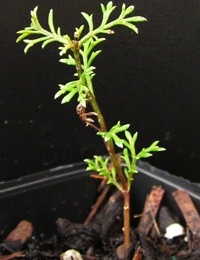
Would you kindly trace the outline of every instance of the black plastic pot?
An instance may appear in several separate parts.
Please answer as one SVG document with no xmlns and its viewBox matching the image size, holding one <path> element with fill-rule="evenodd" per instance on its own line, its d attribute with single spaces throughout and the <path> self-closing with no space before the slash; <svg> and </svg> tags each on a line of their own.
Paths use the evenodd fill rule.
<svg viewBox="0 0 200 260">
<path fill-rule="evenodd" d="M 19 221 L 25 219 L 32 222 L 36 233 L 40 233 L 51 234 L 54 230 L 56 218 L 60 217 L 67 218 L 74 222 L 82 222 L 85 218 L 90 210 L 91 206 L 95 201 L 97 196 L 97 187 L 99 182 L 89 177 L 90 173 L 85 171 L 85 163 L 79 163 L 70 165 L 59 167 L 46 171 L 42 172 L 10 182 L 0 184 L 0 207 L 1 211 L 0 218 L 0 223 L 1 237 L 3 237 L 17 225 Z M 160 185 L 166 190 L 162 204 L 169 206 L 172 211 L 181 217 L 180 212 L 171 195 L 172 192 L 177 189 L 185 189 L 191 196 L 198 210 L 200 211 L 200 186 L 197 184 L 193 184 L 188 181 L 178 177 L 173 176 L 166 172 L 153 167 L 147 163 L 139 162 L 138 167 L 139 173 L 135 175 L 133 186 L 131 193 L 133 213 L 141 213 L 145 202 L 146 196 L 150 191 L 153 185 Z"/>
</svg>

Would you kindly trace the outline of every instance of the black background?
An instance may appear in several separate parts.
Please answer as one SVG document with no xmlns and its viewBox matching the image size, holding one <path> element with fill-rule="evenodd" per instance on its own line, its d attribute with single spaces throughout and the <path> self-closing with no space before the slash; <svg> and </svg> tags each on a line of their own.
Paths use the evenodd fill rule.
<svg viewBox="0 0 200 260">
<path fill-rule="evenodd" d="M 96 60 L 96 77 L 94 81 L 96 89 L 96 95 L 109 127 L 119 120 L 123 123 L 130 123 L 132 132 L 139 131 L 137 149 L 147 146 L 154 140 L 160 140 L 160 145 L 166 147 L 166 152 L 157 154 L 149 160 L 153 164 L 176 175 L 181 175 L 193 181 L 200 182 L 200 63 L 200 1 L 174 0 L 160 1 L 147 0 L 126 1 L 127 5 L 135 4 L 135 15 L 142 15 L 148 19 L 148 23 L 138 24 L 139 35 L 134 34 L 127 29 L 115 28 L 116 34 L 107 37 L 107 41 L 102 44 L 103 53 Z M 66 83 L 73 78 L 73 70 L 58 62 L 59 58 L 57 44 L 53 44 L 42 50 L 39 45 L 33 48 L 24 56 L 23 50 L 25 45 L 21 42 L 16 44 L 16 31 L 22 29 L 30 24 L 30 12 L 37 4 L 39 8 L 38 15 L 43 26 L 47 26 L 47 16 L 50 9 L 54 8 L 55 22 L 56 26 L 61 26 L 63 32 L 73 36 L 74 28 L 79 26 L 83 21 L 80 11 L 94 13 L 96 25 L 100 21 L 99 2 L 105 3 L 109 1 L 51 0 L 30 1 L 24 0 L 0 0 L 0 7 L 0 78 L 0 181 L 13 179 L 42 170 L 61 165 L 79 161 L 94 154 L 104 154 L 105 150 L 102 143 L 91 129 L 85 127 L 80 121 L 75 112 L 76 102 L 65 105 L 60 105 L 60 100 L 54 101 L 54 95 L 58 89 L 58 83 Z M 119 8 L 123 1 L 113 1 Z"/>
</svg>

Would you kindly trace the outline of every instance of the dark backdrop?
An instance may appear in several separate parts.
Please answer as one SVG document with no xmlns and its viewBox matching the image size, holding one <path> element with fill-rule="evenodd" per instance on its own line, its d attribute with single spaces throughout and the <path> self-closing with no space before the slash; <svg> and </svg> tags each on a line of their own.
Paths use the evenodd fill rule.
<svg viewBox="0 0 200 260">
<path fill-rule="evenodd" d="M 158 154 L 150 159 L 151 163 L 176 175 L 182 175 L 191 180 L 200 182 L 200 64 L 200 0 L 169 0 L 165 1 L 151 0 L 125 1 L 136 6 L 135 14 L 145 16 L 149 23 L 139 24 L 139 36 L 126 29 L 120 29 L 103 44 L 103 53 L 98 58 L 95 64 L 97 68 L 95 83 L 99 102 L 110 126 L 119 120 L 123 123 L 131 123 L 131 131 L 139 131 L 138 149 L 149 144 L 156 139 L 160 140 L 160 144 L 167 148 L 167 152 Z M 60 105 L 60 100 L 53 101 L 54 94 L 58 90 L 57 83 L 65 83 L 72 78 L 72 69 L 58 62 L 58 52 L 56 43 L 48 47 L 44 51 L 38 46 L 30 50 L 26 56 L 23 52 L 24 43 L 15 44 L 16 31 L 22 29 L 30 23 L 30 10 L 39 5 L 39 16 L 42 23 L 46 25 L 48 11 L 53 7 L 55 16 L 55 24 L 64 28 L 62 32 L 72 34 L 75 27 L 80 25 L 84 19 L 78 14 L 82 11 L 93 13 L 97 16 L 95 22 L 99 21 L 99 1 L 61 0 L 31 0 L 0 0 L 0 44 L 1 48 L 0 63 L 0 130 L 0 180 L 8 180 L 53 167 L 78 161 L 96 154 L 104 154 L 105 150 L 101 142 L 90 129 L 86 129 L 75 113 L 76 102 L 69 105 Z M 122 0 L 114 1 L 120 8 Z"/>
</svg>

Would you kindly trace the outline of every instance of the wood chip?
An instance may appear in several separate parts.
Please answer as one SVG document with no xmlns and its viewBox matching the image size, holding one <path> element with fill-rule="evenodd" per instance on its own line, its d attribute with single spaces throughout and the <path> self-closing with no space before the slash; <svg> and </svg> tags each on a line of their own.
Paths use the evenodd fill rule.
<svg viewBox="0 0 200 260">
<path fill-rule="evenodd" d="M 92 209 L 89 214 L 87 218 L 84 223 L 86 225 L 90 224 L 93 219 L 98 211 L 99 209 L 102 205 L 109 191 L 111 186 L 106 185 L 102 192 L 98 198 L 96 202 L 92 207 Z"/>
<path fill-rule="evenodd" d="M 178 190 L 172 193 L 172 194 L 177 204 L 181 211 L 190 230 L 193 235 L 198 235 L 196 236 L 200 237 L 200 217 L 190 197 L 186 191 L 182 190 Z"/>
<path fill-rule="evenodd" d="M 134 260 L 142 260 L 143 256 L 143 249 L 142 251 L 141 247 L 138 247 L 134 254 L 133 259 Z"/>
<path fill-rule="evenodd" d="M 143 234 L 147 235 L 151 229 L 153 225 L 153 222 L 155 222 L 155 219 L 162 199 L 165 191 L 161 186 L 153 186 L 150 195 L 147 196 L 143 211 L 143 213 L 138 226 L 138 232 Z"/>
<path fill-rule="evenodd" d="M 25 254 L 23 252 L 19 251 L 20 252 L 16 252 L 12 254 L 8 255 L 0 256 L 0 260 L 12 260 L 13 259 L 25 257 Z"/>
<path fill-rule="evenodd" d="M 4 241 L 4 244 L 8 247 L 12 248 L 13 250 L 17 250 L 21 249 L 22 245 L 32 236 L 33 227 L 31 223 L 25 220 L 22 220 L 13 231 L 11 231 Z"/>
</svg>

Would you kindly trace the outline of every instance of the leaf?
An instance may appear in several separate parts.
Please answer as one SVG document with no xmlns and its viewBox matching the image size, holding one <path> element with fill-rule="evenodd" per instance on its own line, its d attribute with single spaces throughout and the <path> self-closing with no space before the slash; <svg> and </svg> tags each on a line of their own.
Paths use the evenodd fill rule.
<svg viewBox="0 0 200 260">
<path fill-rule="evenodd" d="M 141 152 L 137 155 L 139 158 L 147 158 L 152 156 L 152 154 L 146 151 L 147 150 L 143 148 Z"/>
<path fill-rule="evenodd" d="M 88 24 L 89 28 L 89 31 L 92 32 L 93 30 L 93 14 L 89 15 L 87 13 L 83 12 L 81 12 L 81 13 L 86 20 Z"/>
<path fill-rule="evenodd" d="M 99 135 L 103 137 L 106 143 L 108 141 L 112 138 L 112 135 L 108 132 L 97 132 L 97 135 Z"/>
<path fill-rule="evenodd" d="M 166 151 L 166 149 L 162 147 L 158 147 L 158 151 L 157 149 L 158 152 L 162 151 Z"/>
<path fill-rule="evenodd" d="M 77 87 L 78 80 L 73 81 L 66 83 L 68 84 L 62 85 L 64 84 L 59 84 L 60 89 L 67 91 L 71 91 L 70 90 Z"/>
<path fill-rule="evenodd" d="M 125 162 L 128 168 L 130 169 L 131 168 L 131 164 L 129 156 L 128 150 L 129 149 L 125 148 L 123 150 L 123 155 L 120 156 Z"/>
<path fill-rule="evenodd" d="M 60 56 L 65 55 L 63 54 L 67 54 L 66 53 L 70 48 L 70 44 L 63 44 L 65 45 L 60 47 L 57 49 L 61 50 L 59 53 Z"/>
<path fill-rule="evenodd" d="M 24 42 L 29 44 L 30 42 L 33 46 L 35 44 L 49 39 L 49 37 L 47 36 L 42 36 L 44 37 L 40 37 L 36 39 L 31 40 L 33 39 L 29 40 L 31 39 L 25 39 Z"/>
<path fill-rule="evenodd" d="M 28 31 L 27 33 L 24 33 L 18 37 L 16 41 L 17 43 L 28 36 L 29 35 Z M 20 31 L 16 33 L 20 34 L 22 32 Z"/>
<path fill-rule="evenodd" d="M 125 131 L 125 135 L 127 139 L 129 142 L 130 143 L 132 139 L 132 137 L 129 131 Z"/>
<path fill-rule="evenodd" d="M 49 37 L 50 36 L 42 36 L 44 37 L 40 37 L 36 39 L 31 40 L 33 39 L 26 39 L 23 41 L 27 44 L 24 50 L 24 51 L 26 54 L 29 49 L 30 48 L 34 45 L 40 42 L 43 42 L 44 41 L 43 45 L 42 43 L 42 48 L 44 48 L 48 43 L 52 42 Z M 54 39 L 53 41 L 55 41 Z"/>
<path fill-rule="evenodd" d="M 154 152 L 161 151 L 165 151 L 165 148 L 161 147 L 160 148 L 157 144 L 160 142 L 158 141 L 154 141 L 150 146 L 149 148 L 145 148 L 149 151 Z"/>
<path fill-rule="evenodd" d="M 132 141 L 134 145 L 136 141 L 138 136 L 138 132 L 136 132 L 133 136 Z"/>
<path fill-rule="evenodd" d="M 60 90 L 55 94 L 54 99 L 56 99 L 65 93 L 65 91 L 61 90 Z"/>
<path fill-rule="evenodd" d="M 123 25 L 129 28 L 135 32 L 137 35 L 138 33 L 138 28 L 134 25 L 130 23 L 126 22 L 124 22 Z"/>
<path fill-rule="evenodd" d="M 78 28 L 75 28 L 77 35 L 78 33 L 78 38 L 80 38 L 81 34 L 84 29 L 84 25 L 82 25 Z"/>
<path fill-rule="evenodd" d="M 77 87 L 77 82 L 79 81 L 75 80 L 77 81 L 73 81 L 66 83 L 68 84 L 62 85 L 64 84 L 59 84 L 60 90 L 55 94 L 54 99 L 55 99 L 61 96 L 62 95 L 63 95 L 67 92 L 72 92 L 72 94 L 68 93 L 62 100 L 62 104 L 70 101 L 73 96 L 78 92 Z"/>
<path fill-rule="evenodd" d="M 123 141 L 124 145 L 130 149 L 131 150 L 133 150 L 135 145 L 135 143 L 137 139 L 138 134 L 137 132 L 132 136 L 130 132 L 129 131 L 125 131 L 125 136 L 127 140 L 128 141 L 124 140 Z"/>
<path fill-rule="evenodd" d="M 114 141 L 114 142 L 116 145 L 117 146 L 121 148 L 123 148 L 123 142 L 122 141 L 117 135 L 113 134 L 112 137 Z"/>
<path fill-rule="evenodd" d="M 82 92 L 79 92 L 78 101 L 83 107 L 86 107 L 86 94 Z"/>
<path fill-rule="evenodd" d="M 108 165 L 107 167 L 109 160 L 109 158 L 103 159 L 102 156 L 97 156 L 96 154 L 93 158 L 93 160 L 89 159 L 85 159 L 84 161 L 88 164 L 87 170 L 93 170 L 98 172 L 99 174 L 100 175 L 105 176 L 109 178 L 110 177 L 110 173 L 108 169 Z"/>
<path fill-rule="evenodd" d="M 26 46 L 24 50 L 25 55 L 26 54 L 30 48 L 34 45 L 32 42 L 29 42 Z"/>
<path fill-rule="evenodd" d="M 51 9 L 48 15 L 48 24 L 50 29 L 52 33 L 56 33 L 55 30 L 53 20 L 53 10 Z"/>
<path fill-rule="evenodd" d="M 104 5 L 102 3 L 100 4 L 103 15 L 105 11 L 106 10 Z"/>
<path fill-rule="evenodd" d="M 59 26 L 57 29 L 57 34 L 61 36 L 61 28 Z"/>
<path fill-rule="evenodd" d="M 130 124 L 121 125 L 120 121 L 118 121 L 117 124 L 112 127 L 109 132 L 117 134 L 116 133 L 122 132 L 126 130 L 130 127 Z"/>
<path fill-rule="evenodd" d="M 111 0 L 107 5 L 106 7 L 102 4 L 101 3 L 101 7 L 103 15 L 102 22 L 100 26 L 100 27 L 105 26 L 111 14 L 114 10 L 116 7 L 117 6 L 113 6 L 113 4 Z"/>
<path fill-rule="evenodd" d="M 130 6 L 126 8 L 124 13 L 125 13 L 126 16 L 134 11 L 134 7 L 135 6 L 131 5 Z"/>
<path fill-rule="evenodd" d="M 91 66 L 92 61 L 101 53 L 101 50 L 97 50 L 99 51 L 92 52 L 92 53 L 88 61 L 88 66 Z"/>
<path fill-rule="evenodd" d="M 146 22 L 147 20 L 147 19 L 141 16 L 135 16 L 127 18 L 124 20 L 127 22 L 135 23 L 142 22 Z"/>
<path fill-rule="evenodd" d="M 50 43 L 55 41 L 55 39 L 46 39 L 48 40 L 44 41 L 41 47 L 44 48 Z"/>
<path fill-rule="evenodd" d="M 41 30 L 42 28 L 38 20 L 37 16 L 38 6 L 36 6 L 31 12 L 31 23 L 32 21 L 31 26 L 35 28 L 33 29 Z"/>
<path fill-rule="evenodd" d="M 72 65 L 75 66 L 75 59 L 70 55 L 68 55 L 68 58 L 58 60 L 60 61 L 60 62 L 68 65 Z"/>
<path fill-rule="evenodd" d="M 69 102 L 74 96 L 77 92 L 77 91 L 78 90 L 74 89 L 71 91 L 62 99 L 61 104 L 63 104 Z"/>
</svg>

